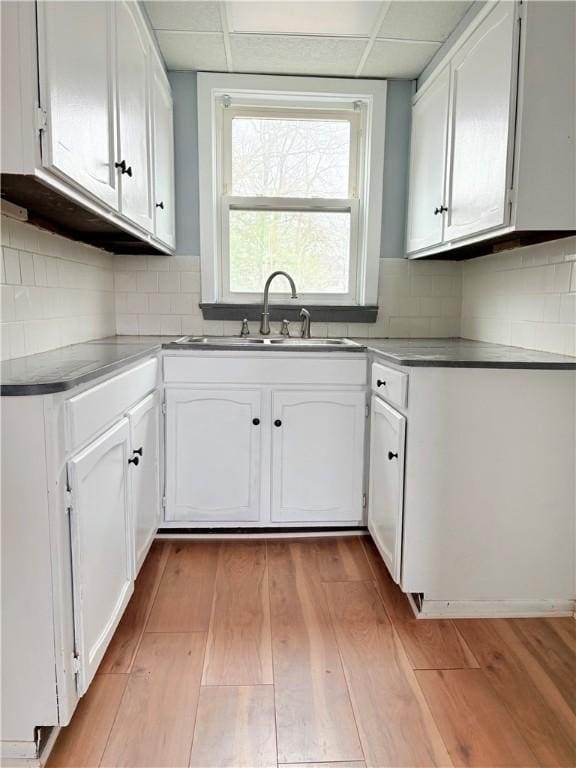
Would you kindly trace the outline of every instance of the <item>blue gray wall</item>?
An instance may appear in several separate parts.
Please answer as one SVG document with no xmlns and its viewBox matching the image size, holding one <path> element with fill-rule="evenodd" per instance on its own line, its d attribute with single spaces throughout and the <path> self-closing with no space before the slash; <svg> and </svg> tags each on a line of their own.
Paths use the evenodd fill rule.
<svg viewBox="0 0 576 768">
<path fill-rule="evenodd" d="M 178 254 L 196 255 L 200 254 L 199 221 L 197 111 L 196 76 L 195 72 L 170 72 L 169 77 L 173 91 L 174 105 L 176 186 L 176 217 L 177 249 Z M 412 81 L 389 81 L 387 105 L 381 251 L 381 258 L 397 258 L 404 256 L 404 243 L 407 195 L 410 130 Z"/>
</svg>

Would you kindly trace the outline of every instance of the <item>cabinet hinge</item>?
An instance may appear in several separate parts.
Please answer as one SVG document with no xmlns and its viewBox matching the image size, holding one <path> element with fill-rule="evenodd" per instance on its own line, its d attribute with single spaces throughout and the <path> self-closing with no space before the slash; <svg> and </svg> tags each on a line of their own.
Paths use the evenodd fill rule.
<svg viewBox="0 0 576 768">
<path fill-rule="evenodd" d="M 71 511 L 73 507 L 72 500 L 72 492 L 70 489 L 66 489 L 65 494 L 65 511 L 67 515 L 70 511 Z"/>
<path fill-rule="evenodd" d="M 162 499 L 161 503 L 162 505 L 162 509 L 165 510 L 167 505 L 167 501 L 166 496 L 163 496 Z"/>
<path fill-rule="evenodd" d="M 367 500 L 366 493 L 363 493 L 362 496 L 362 507 L 365 508 L 366 508 Z"/>
<path fill-rule="evenodd" d="M 72 671 L 74 675 L 78 675 L 80 671 L 80 658 L 78 654 L 74 654 L 72 657 Z"/>
<path fill-rule="evenodd" d="M 365 416 L 368 417 L 370 412 L 370 407 L 368 403 L 365 406 Z"/>
<path fill-rule="evenodd" d="M 41 132 L 47 129 L 47 112 L 41 107 L 37 107 L 37 131 Z"/>
<path fill-rule="evenodd" d="M 167 406 L 166 402 L 162 402 L 161 411 L 162 409 L 162 414 L 166 414 L 167 412 Z"/>
</svg>

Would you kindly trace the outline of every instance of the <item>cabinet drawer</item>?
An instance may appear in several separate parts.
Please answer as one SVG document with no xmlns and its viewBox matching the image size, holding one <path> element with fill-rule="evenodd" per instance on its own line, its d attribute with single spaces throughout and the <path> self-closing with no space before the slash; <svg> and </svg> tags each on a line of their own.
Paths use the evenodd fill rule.
<svg viewBox="0 0 576 768">
<path fill-rule="evenodd" d="M 371 384 L 372 390 L 385 400 L 394 405 L 404 408 L 407 406 L 408 374 L 406 374 L 378 363 L 372 363 Z"/>
<path fill-rule="evenodd" d="M 158 383 L 158 360 L 154 358 L 137 365 L 129 370 L 85 391 L 69 400 L 66 404 L 68 427 L 68 449 L 74 449 L 102 431 L 118 417 L 122 416 L 132 405 L 156 387 Z"/>
<path fill-rule="evenodd" d="M 366 386 L 366 361 L 363 355 L 359 360 L 355 354 L 353 359 L 334 359 L 327 355 L 325 359 L 317 359 L 288 357 L 284 352 L 254 357 L 238 357 L 234 358 L 218 356 L 184 355 L 165 356 L 164 361 L 164 379 L 166 383 L 220 384 L 243 384 L 262 385 L 285 384 L 319 384 L 335 386 Z"/>
</svg>

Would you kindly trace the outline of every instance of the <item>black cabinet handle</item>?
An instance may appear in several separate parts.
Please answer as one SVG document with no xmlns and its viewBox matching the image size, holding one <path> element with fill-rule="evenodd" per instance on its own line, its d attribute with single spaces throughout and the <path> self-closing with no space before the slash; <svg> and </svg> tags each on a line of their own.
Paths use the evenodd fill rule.
<svg viewBox="0 0 576 768">
<path fill-rule="evenodd" d="M 385 386 L 386 385 L 386 381 L 378 379 L 376 383 L 377 385 L 377 387 Z"/>
<path fill-rule="evenodd" d="M 135 449 L 133 450 L 133 454 L 137 454 L 142 457 L 143 455 L 143 447 L 139 447 L 141 448 Z"/>
<path fill-rule="evenodd" d="M 439 207 L 435 208 L 434 212 L 434 216 L 435 215 L 441 214 L 448 211 L 448 208 L 442 205 Z"/>
<path fill-rule="evenodd" d="M 276 419 L 274 422 L 274 424 L 276 427 L 280 427 L 282 425 L 282 421 L 280 419 Z"/>
<path fill-rule="evenodd" d="M 127 167 L 126 162 L 127 161 L 123 160 L 119 162 L 115 162 L 115 168 L 120 169 L 121 173 L 121 174 L 125 174 L 131 177 L 132 177 L 132 167 L 130 166 Z"/>
<path fill-rule="evenodd" d="M 260 419 L 258 418 L 253 418 L 252 423 L 254 424 L 252 425 L 258 426 L 260 423 Z"/>
<path fill-rule="evenodd" d="M 388 453 L 388 459 L 391 460 L 394 458 L 398 458 L 398 453 L 394 453 L 390 451 Z"/>
<path fill-rule="evenodd" d="M 140 460 L 138 456 L 134 456 L 134 457 L 128 459 L 128 463 L 131 464 L 135 464 L 133 465 L 138 466 Z"/>
<path fill-rule="evenodd" d="M 163 201 L 159 201 L 161 202 L 155 204 L 155 207 L 164 210 L 164 205 Z"/>
</svg>

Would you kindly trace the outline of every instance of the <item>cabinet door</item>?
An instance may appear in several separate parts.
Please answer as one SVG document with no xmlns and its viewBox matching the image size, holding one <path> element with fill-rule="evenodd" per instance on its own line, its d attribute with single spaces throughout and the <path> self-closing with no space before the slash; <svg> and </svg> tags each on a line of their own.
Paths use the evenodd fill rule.
<svg viewBox="0 0 576 768">
<path fill-rule="evenodd" d="M 449 240 L 471 235 L 509 223 L 509 207 L 506 203 L 509 174 L 509 159 L 513 138 L 513 80 L 516 76 L 514 35 L 517 4 L 510 2 L 500 2 L 489 14 L 455 56 L 451 65 L 451 121 L 449 185 L 446 219 L 445 239 Z"/>
<path fill-rule="evenodd" d="M 440 244 L 443 238 L 443 228 L 444 186 L 446 165 L 449 89 L 449 71 L 447 67 L 414 104 L 412 111 L 412 129 L 410 167 L 407 248 L 408 253 Z"/>
<path fill-rule="evenodd" d="M 150 140 L 149 99 L 149 41 L 135 3 L 125 1 L 116 3 L 116 43 L 119 135 L 118 162 L 125 163 L 125 173 L 119 169 L 121 213 L 148 231 L 152 232 Z"/>
<path fill-rule="evenodd" d="M 372 403 L 370 454 L 370 480 L 368 526 L 371 534 L 395 582 L 399 583 L 401 572 L 404 466 L 405 428 L 406 418 L 373 395 Z"/>
<path fill-rule="evenodd" d="M 261 392 L 252 390 L 230 389 L 206 390 L 184 389 L 166 389 L 166 488 L 167 502 L 166 519 L 173 521 L 200 522 L 238 522 L 259 520 L 260 510 L 261 435 L 262 425 Z"/>
<path fill-rule="evenodd" d="M 81 696 L 86 691 L 95 673 L 133 590 L 133 541 L 128 488 L 129 428 L 127 419 L 123 419 L 71 460 L 68 467 L 72 499 L 70 512 L 75 633 L 79 665 L 78 690 Z"/>
<path fill-rule="evenodd" d="M 131 483 L 132 515 L 134 526 L 135 552 L 135 570 L 137 575 L 159 526 L 160 518 L 159 461 L 159 433 L 160 411 L 158 393 L 153 393 L 128 412 L 132 458 L 138 461 L 131 470 Z"/>
<path fill-rule="evenodd" d="M 293 391 L 273 393 L 272 412 L 272 520 L 279 522 L 286 521 L 335 523 L 361 521 L 363 512 L 363 467 L 365 412 L 365 393 Z"/>
<path fill-rule="evenodd" d="M 171 247 L 175 245 L 174 169 L 173 103 L 170 88 L 164 71 L 158 62 L 154 60 L 151 76 L 152 80 L 151 96 L 152 100 L 152 125 L 154 168 L 154 231 L 157 238 Z"/>
<path fill-rule="evenodd" d="M 114 8 L 112 3 L 88 0 L 87 2 L 43 2 L 37 4 L 38 26 L 40 99 L 47 114 L 47 128 L 42 134 L 42 161 L 44 166 L 65 176 L 96 197 L 114 208 L 118 207 L 117 175 L 114 167 L 116 119 L 114 96 L 113 18 Z"/>
</svg>

